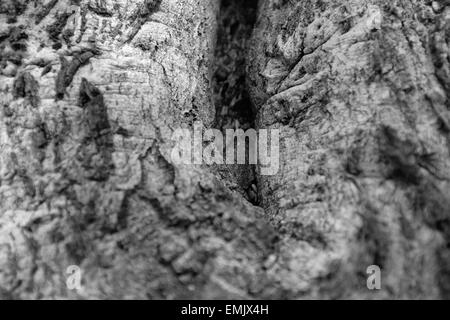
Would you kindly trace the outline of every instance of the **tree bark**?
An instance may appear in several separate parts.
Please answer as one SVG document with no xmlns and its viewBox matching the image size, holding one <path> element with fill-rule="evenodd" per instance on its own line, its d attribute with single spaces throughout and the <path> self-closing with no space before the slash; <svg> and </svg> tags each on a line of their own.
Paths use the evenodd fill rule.
<svg viewBox="0 0 450 320">
<path fill-rule="evenodd" d="M 249 59 L 249 86 L 258 111 L 257 122 L 259 127 L 281 128 L 281 173 L 275 176 L 259 178 L 261 204 L 282 239 L 278 263 L 267 273 L 294 296 L 368 298 L 428 298 L 449 297 L 450 184 L 449 128 L 449 55 L 450 9 L 446 1 L 326 1 L 292 1 L 262 0 Z M 377 264 L 382 270 L 382 290 L 368 291 L 365 285 L 366 267 Z"/>
<path fill-rule="evenodd" d="M 408 0 L 323 1 L 260 0 L 253 29 L 255 1 L 165 0 L 10 0 L 0 3 L 0 298 L 165 298 L 449 298 L 450 294 L 450 169 L 449 61 L 450 8 L 445 1 Z M 229 128 L 235 119 L 245 127 L 281 129 L 280 170 L 276 176 L 263 176 L 251 166 L 180 165 L 171 161 L 172 135 L 177 128 L 191 128 L 196 120 L 208 127 Z M 382 289 L 371 291 L 366 288 L 366 268 L 376 264 L 382 269 Z M 73 292 L 66 285 L 68 266 L 77 265 L 82 271 L 82 288 Z"/>
<path fill-rule="evenodd" d="M 200 120 L 207 124 L 213 122 L 215 110 L 211 101 L 210 69 L 216 32 L 218 4 L 214 1 L 187 0 L 167 1 L 140 0 L 136 1 L 83 1 L 79 3 L 66 1 L 29 2 L 9 24 L 2 20 L 2 68 L 1 85 L 2 113 L 1 117 L 0 262 L 0 285 L 3 298 L 167 298 L 248 297 L 250 287 L 256 283 L 263 261 L 271 249 L 270 225 L 264 221 L 261 208 L 254 207 L 235 192 L 230 191 L 209 169 L 198 166 L 174 166 L 170 156 L 173 144 L 171 137 L 173 130 Z M 83 270 L 82 290 L 74 292 L 66 288 L 66 267 L 76 264 Z"/>
</svg>

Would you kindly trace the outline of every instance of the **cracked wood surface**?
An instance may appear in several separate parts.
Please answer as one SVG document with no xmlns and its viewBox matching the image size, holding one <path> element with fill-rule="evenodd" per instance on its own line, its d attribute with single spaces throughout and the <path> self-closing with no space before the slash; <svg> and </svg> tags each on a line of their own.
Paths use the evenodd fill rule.
<svg viewBox="0 0 450 320">
<path fill-rule="evenodd" d="M 216 0 L 59 0 L 19 1 L 5 0 L 0 3 L 0 298 L 445 298 L 450 296 L 450 176 L 448 93 L 450 84 L 449 57 L 450 7 L 446 1 L 407 0 L 310 0 L 306 1 L 260 0 L 252 40 L 247 44 L 251 23 L 232 11 L 247 9 L 233 0 L 223 0 L 222 13 Z M 201 119 L 206 126 L 228 127 L 232 116 L 249 126 L 281 129 L 280 172 L 271 177 L 257 175 L 258 196 L 243 195 L 252 177 L 239 180 L 240 168 L 228 176 L 211 167 L 174 165 L 170 159 L 172 131 Z M 83 270 L 83 290 L 76 292 L 66 289 L 66 267 L 77 263 Z M 382 290 L 374 293 L 366 289 L 366 267 L 377 263 L 382 269 Z M 223 117 L 215 112 L 225 107 L 234 110 Z M 248 54 L 246 75 L 243 71 L 243 55 Z M 241 27 L 226 27 L 234 18 Z M 246 76 L 248 93 L 240 81 Z M 216 102 L 217 91 L 224 95 Z"/>
</svg>

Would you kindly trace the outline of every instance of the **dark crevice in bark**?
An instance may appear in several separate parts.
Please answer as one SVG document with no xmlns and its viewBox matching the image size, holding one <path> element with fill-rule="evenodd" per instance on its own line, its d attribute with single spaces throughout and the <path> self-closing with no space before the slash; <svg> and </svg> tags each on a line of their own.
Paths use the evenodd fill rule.
<svg viewBox="0 0 450 320">
<path fill-rule="evenodd" d="M 40 101 L 38 93 L 39 89 L 39 84 L 32 75 L 28 72 L 23 72 L 18 75 L 15 80 L 13 86 L 13 96 L 16 98 L 22 97 L 23 98 L 27 98 L 31 105 L 36 108 Z"/>
<path fill-rule="evenodd" d="M 64 12 L 55 16 L 55 21 L 51 24 L 46 27 L 46 30 L 51 41 L 54 43 L 53 46 L 54 49 L 57 50 L 62 46 L 59 39 L 66 25 L 69 18 L 72 14 L 71 12 Z"/>
<path fill-rule="evenodd" d="M 110 120 L 107 113 L 107 109 L 102 91 L 83 77 L 79 89 L 78 106 L 84 110 L 80 116 L 79 126 L 78 130 L 82 133 L 72 160 L 66 164 L 61 163 L 61 173 L 70 183 L 60 191 L 69 201 L 69 205 L 76 209 L 64 218 L 67 227 L 70 231 L 65 239 L 66 243 L 65 247 L 71 260 L 79 265 L 87 256 L 89 251 L 95 250 L 95 242 L 97 235 L 92 231 L 100 225 L 101 235 L 113 234 L 126 227 L 126 210 L 128 194 L 124 194 L 114 218 L 111 219 L 102 214 L 101 202 L 97 202 L 101 193 L 108 190 L 108 181 L 114 169 L 112 160 L 113 144 Z M 87 201 L 81 201 L 76 189 L 87 188 L 89 184 L 95 184 L 97 189 L 91 189 L 92 194 Z M 67 141 L 63 138 L 56 151 L 62 154 Z"/>
<path fill-rule="evenodd" d="M 22 65 L 23 59 L 26 54 L 27 50 L 27 45 L 28 35 L 22 26 L 12 26 L 14 27 L 9 27 L 4 30 L 0 32 L 0 69 L 4 75 L 9 64 L 14 65 L 14 68 L 10 72 L 6 72 L 7 75 L 12 76 L 16 75 L 17 69 L 19 67 Z"/>
<path fill-rule="evenodd" d="M 257 0 L 242 1 L 238 0 L 222 0 L 218 24 L 217 43 L 215 52 L 213 82 L 213 92 L 216 114 L 213 128 L 221 129 L 224 134 L 226 129 L 241 129 L 245 131 L 251 128 L 255 128 L 255 109 L 250 99 L 246 84 L 246 60 L 248 44 L 256 18 Z M 231 181 L 230 188 L 242 193 L 251 203 L 258 205 L 257 188 L 254 165 L 238 165 L 217 166 L 218 174 L 226 181 Z"/>
<path fill-rule="evenodd" d="M 66 88 L 71 84 L 74 77 L 80 67 L 88 63 L 90 58 L 92 58 L 97 53 L 86 49 L 85 51 L 75 54 L 69 63 L 64 56 L 60 57 L 61 66 L 56 79 L 55 89 L 56 93 L 56 100 L 62 100 L 66 92 Z"/>
</svg>

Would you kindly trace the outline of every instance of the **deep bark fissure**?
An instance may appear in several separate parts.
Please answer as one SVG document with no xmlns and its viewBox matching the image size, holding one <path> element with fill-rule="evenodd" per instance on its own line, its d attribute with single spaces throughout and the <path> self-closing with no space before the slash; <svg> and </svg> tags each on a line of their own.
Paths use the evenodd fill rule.
<svg viewBox="0 0 450 320">
<path fill-rule="evenodd" d="M 213 64 L 213 94 L 216 111 L 213 127 L 219 129 L 223 132 L 227 129 L 255 129 L 255 109 L 250 98 L 246 83 L 247 75 L 246 70 L 248 42 L 251 36 L 256 17 L 257 0 L 244 1 L 234 0 L 222 0 L 218 20 L 217 41 Z M 254 205 L 259 205 L 257 182 L 255 175 L 255 166 L 247 163 L 243 165 L 227 165 L 218 169 L 220 175 L 231 182 L 231 189 L 235 188 L 249 200 Z M 245 149 L 248 150 L 248 142 Z"/>
</svg>

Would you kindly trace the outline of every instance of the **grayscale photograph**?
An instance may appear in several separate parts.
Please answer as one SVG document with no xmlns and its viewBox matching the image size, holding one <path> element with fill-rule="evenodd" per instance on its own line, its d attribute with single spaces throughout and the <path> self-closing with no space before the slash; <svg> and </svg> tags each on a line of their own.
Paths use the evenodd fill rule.
<svg viewBox="0 0 450 320">
<path fill-rule="evenodd" d="M 0 0 L 0 300 L 189 300 L 172 308 L 179 320 L 185 315 L 200 319 L 275 315 L 269 301 L 330 300 L 450 300 L 450 0 Z M 207 304 L 224 300 L 236 303 Z"/>
</svg>

